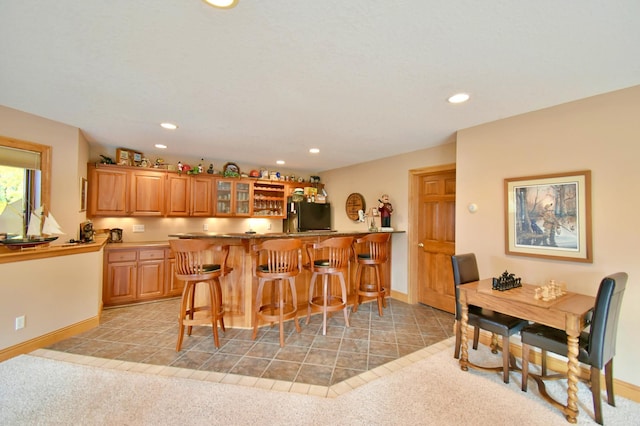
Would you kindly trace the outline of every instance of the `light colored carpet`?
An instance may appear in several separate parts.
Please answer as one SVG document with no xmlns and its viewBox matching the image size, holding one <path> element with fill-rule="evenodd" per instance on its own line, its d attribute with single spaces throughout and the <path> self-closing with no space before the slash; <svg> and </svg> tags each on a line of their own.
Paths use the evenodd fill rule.
<svg viewBox="0 0 640 426">
<path fill-rule="evenodd" d="M 168 377 L 73 364 L 29 355 L 23 355 L 0 363 L 0 425 L 57 425 L 61 424 L 114 425 L 232 424 L 299 425 L 491 425 L 521 424 L 526 425 L 568 425 L 563 416 L 537 396 L 535 383 L 531 382 L 527 393 L 520 392 L 520 373 L 511 373 L 511 384 L 503 384 L 498 374 L 460 370 L 450 347 L 431 356 L 334 398 L 327 398 L 175 377 Z M 637 425 L 640 418 L 640 404 L 617 397 L 617 408 L 603 403 L 605 425 Z M 579 396 L 581 400 L 578 424 L 594 424 L 590 394 L 585 385 L 581 384 Z M 492 356 L 483 345 L 478 351 L 469 351 L 471 360 L 500 364 L 499 356 Z M 555 392 L 567 392 L 565 387 L 556 387 Z"/>
</svg>

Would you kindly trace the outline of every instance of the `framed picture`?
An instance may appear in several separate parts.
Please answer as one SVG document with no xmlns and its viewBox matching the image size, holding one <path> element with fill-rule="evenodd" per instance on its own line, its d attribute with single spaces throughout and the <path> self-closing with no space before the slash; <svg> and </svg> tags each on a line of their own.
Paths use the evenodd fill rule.
<svg viewBox="0 0 640 426">
<path fill-rule="evenodd" d="M 80 211 L 86 211 L 87 207 L 88 185 L 88 181 L 85 177 L 81 178 L 80 187 Z"/>
<path fill-rule="evenodd" d="M 582 171 L 504 179 L 505 197 L 505 254 L 591 263 L 593 262 L 591 225 L 591 172 L 588 170 Z"/>
<path fill-rule="evenodd" d="M 133 162 L 132 166 L 133 165 L 139 166 L 141 163 L 143 158 L 143 154 L 139 152 L 133 152 L 133 151 L 129 153 L 132 157 Z"/>
<path fill-rule="evenodd" d="M 223 175 L 226 177 L 239 177 L 240 175 L 240 169 L 237 164 L 232 162 L 229 162 L 224 165 L 223 170 Z"/>
<path fill-rule="evenodd" d="M 127 149 L 118 148 L 116 151 L 116 164 L 121 165 L 131 165 L 131 158 L 130 153 Z"/>
</svg>

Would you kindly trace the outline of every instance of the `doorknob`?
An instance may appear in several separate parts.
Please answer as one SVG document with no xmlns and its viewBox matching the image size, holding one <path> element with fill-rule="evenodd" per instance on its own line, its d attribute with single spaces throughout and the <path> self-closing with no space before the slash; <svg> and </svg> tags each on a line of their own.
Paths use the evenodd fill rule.
<svg viewBox="0 0 640 426">
<path fill-rule="evenodd" d="M 418 243 L 418 247 L 422 247 L 420 248 L 424 247 L 424 244 L 423 243 Z"/>
</svg>

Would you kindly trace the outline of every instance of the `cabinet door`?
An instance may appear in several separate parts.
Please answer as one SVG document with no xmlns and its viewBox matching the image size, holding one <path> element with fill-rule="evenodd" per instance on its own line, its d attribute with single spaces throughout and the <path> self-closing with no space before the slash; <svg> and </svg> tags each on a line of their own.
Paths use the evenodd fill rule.
<svg viewBox="0 0 640 426">
<path fill-rule="evenodd" d="M 214 182 L 213 178 L 205 176 L 193 176 L 191 179 L 191 216 L 202 216 L 209 217 L 213 216 L 213 182 Z"/>
<path fill-rule="evenodd" d="M 220 179 L 216 181 L 216 207 L 215 212 L 216 216 L 233 216 L 233 208 L 234 188 L 233 181 Z"/>
<path fill-rule="evenodd" d="M 171 257 L 166 260 L 166 269 L 165 288 L 165 292 L 167 296 L 181 296 L 184 286 L 184 282 L 175 278 L 175 258 Z"/>
<path fill-rule="evenodd" d="M 189 216 L 190 212 L 189 210 L 191 197 L 191 180 L 187 175 L 169 174 L 167 178 L 167 182 L 166 186 L 167 192 L 167 216 Z"/>
<path fill-rule="evenodd" d="M 118 169 L 104 169 L 91 166 L 89 169 L 89 195 L 88 216 L 124 216 L 128 214 L 127 193 L 127 188 L 128 174 L 126 170 Z"/>
<path fill-rule="evenodd" d="M 105 306 L 135 301 L 136 291 L 137 265 L 135 261 L 131 262 L 125 262 L 111 263 L 107 264 L 106 282 L 103 286 L 103 302 Z"/>
<path fill-rule="evenodd" d="M 165 274 L 164 270 L 165 262 L 165 248 L 150 248 L 148 249 L 140 249 L 138 255 L 137 287 L 136 292 L 137 299 L 142 300 L 156 298 L 160 297 L 164 295 L 164 284 Z"/>
<path fill-rule="evenodd" d="M 137 280 L 137 299 L 141 300 L 148 299 L 158 298 L 164 295 L 164 277 L 165 279 L 164 268 L 165 262 L 163 258 L 159 260 L 141 261 L 138 263 Z"/>
<path fill-rule="evenodd" d="M 130 194 L 131 214 L 135 216 L 161 216 L 165 214 L 164 195 L 166 173 L 147 171 L 140 171 L 134 170 L 131 175 L 131 190 Z"/>
<path fill-rule="evenodd" d="M 235 216 L 251 216 L 251 183 L 247 182 L 235 182 L 235 191 L 234 193 L 235 197 L 234 212 Z"/>
</svg>

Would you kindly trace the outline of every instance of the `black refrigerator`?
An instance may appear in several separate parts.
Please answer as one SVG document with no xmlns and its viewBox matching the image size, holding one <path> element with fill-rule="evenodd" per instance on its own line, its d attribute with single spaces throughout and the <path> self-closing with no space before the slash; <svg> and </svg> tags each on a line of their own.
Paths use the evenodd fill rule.
<svg viewBox="0 0 640 426">
<path fill-rule="evenodd" d="M 287 204 L 287 217 L 283 221 L 283 232 L 303 232 L 317 230 L 331 230 L 331 205 L 328 203 L 311 203 L 304 201 L 297 202 L 293 201 L 289 198 Z"/>
</svg>

